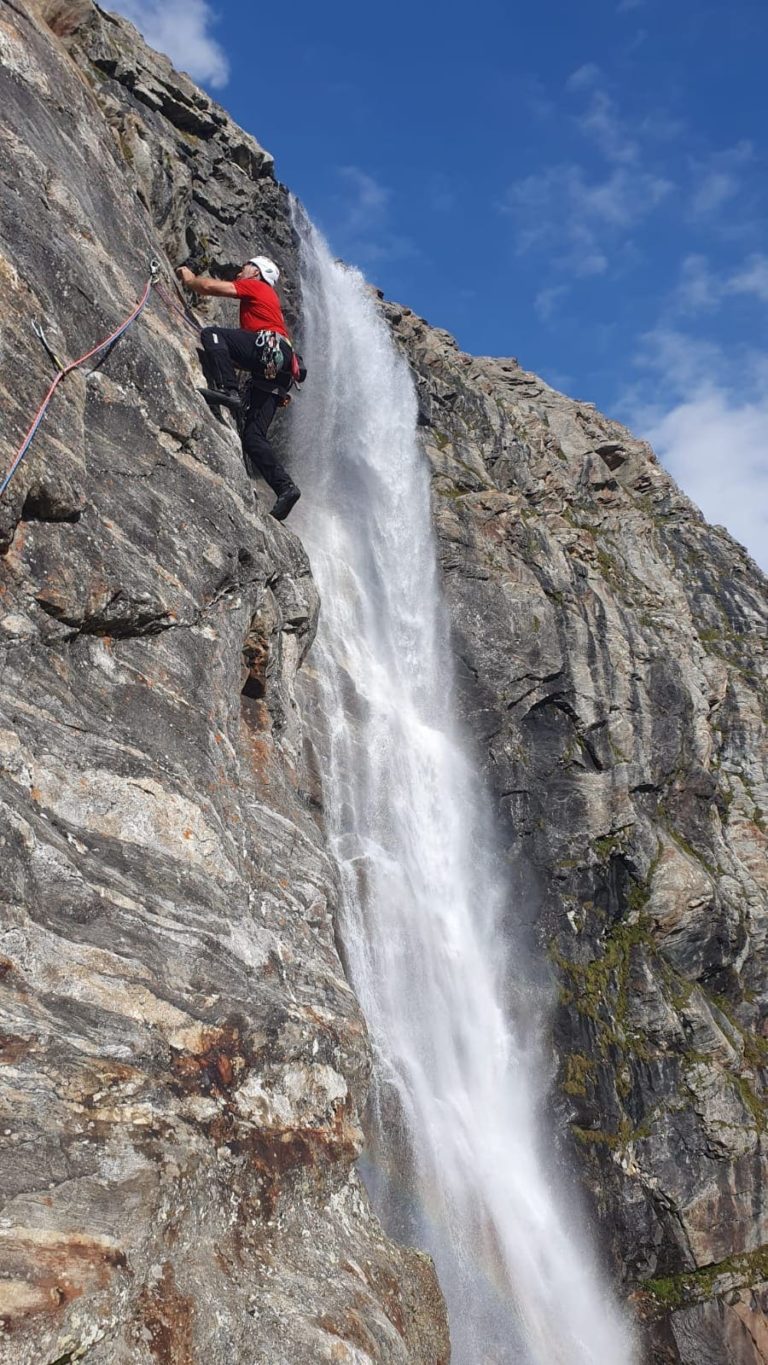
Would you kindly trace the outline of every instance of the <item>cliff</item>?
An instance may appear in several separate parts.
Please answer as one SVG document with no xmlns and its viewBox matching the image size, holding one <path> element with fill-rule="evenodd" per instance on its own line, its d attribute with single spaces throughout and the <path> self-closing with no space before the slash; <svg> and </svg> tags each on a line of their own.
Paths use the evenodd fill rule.
<svg viewBox="0 0 768 1365">
<path fill-rule="evenodd" d="M 559 1116 L 633 1306 L 645 1328 L 652 1360 L 697 1365 L 757 1365 L 768 1357 L 768 1229 L 765 1186 L 767 838 L 766 733 L 766 579 L 723 529 L 709 527 L 643 443 L 588 405 L 567 399 L 512 361 L 461 355 L 452 339 L 399 306 L 385 310 L 417 370 L 426 451 L 432 466 L 435 516 L 467 717 L 493 791 L 523 900 L 559 983 L 554 1025 Z"/>
<path fill-rule="evenodd" d="M 428 1258 L 384 1238 L 355 1173 L 370 1060 L 366 1031 L 334 946 L 335 873 L 326 849 L 295 680 L 314 635 L 318 600 L 302 545 L 255 501 L 232 429 L 215 421 L 198 397 L 195 343 L 158 297 L 101 368 L 71 376 L 0 505 L 1 1059 L 5 1081 L 0 1362 L 191 1365 L 195 1362 L 448 1361 L 443 1304 Z M 472 358 L 403 307 L 381 305 L 414 370 L 466 718 L 498 806 L 499 821 L 526 915 L 556 978 L 554 1111 L 564 1156 L 581 1173 L 617 1277 L 643 1325 L 646 1359 L 683 1365 L 760 1365 L 768 1360 L 768 1231 L 764 1189 L 766 1038 L 766 583 L 726 533 L 709 527 L 643 445 L 592 408 L 560 396 L 513 361 Z M 124 24 L 86 0 L 3 1 L 0 16 L 3 94 L 1 377 L 6 432 L 23 434 L 52 371 L 29 322 L 39 315 L 59 352 L 76 356 L 130 311 L 157 256 L 168 290 L 178 261 L 238 260 L 264 249 L 283 267 L 295 316 L 297 270 L 287 202 L 268 153 Z"/>
</svg>

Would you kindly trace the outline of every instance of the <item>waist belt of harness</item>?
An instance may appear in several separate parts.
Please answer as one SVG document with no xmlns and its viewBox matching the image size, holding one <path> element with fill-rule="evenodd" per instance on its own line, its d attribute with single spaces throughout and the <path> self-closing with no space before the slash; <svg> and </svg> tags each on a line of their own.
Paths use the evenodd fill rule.
<svg viewBox="0 0 768 1365">
<path fill-rule="evenodd" d="M 291 343 L 284 337 L 273 331 L 264 329 L 254 334 L 254 345 L 257 354 L 256 358 L 263 371 L 265 380 L 275 380 L 279 371 L 285 366 L 290 364 L 290 360 L 292 353 Z"/>
</svg>

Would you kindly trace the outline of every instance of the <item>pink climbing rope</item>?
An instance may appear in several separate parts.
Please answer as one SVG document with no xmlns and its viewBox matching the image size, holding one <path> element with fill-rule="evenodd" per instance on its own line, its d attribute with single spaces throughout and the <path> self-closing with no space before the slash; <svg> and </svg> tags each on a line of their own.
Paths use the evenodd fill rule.
<svg viewBox="0 0 768 1365">
<path fill-rule="evenodd" d="M 138 303 L 129 316 L 107 337 L 99 342 L 77 359 L 60 368 L 53 380 L 0 486 L 0 498 L 3 494 L 27 452 L 58 386 L 67 375 L 82 365 L 89 359 L 116 342 L 140 315 L 146 305 L 152 288 L 157 282 L 157 267 L 154 261 L 151 266 L 151 273 Z"/>
</svg>

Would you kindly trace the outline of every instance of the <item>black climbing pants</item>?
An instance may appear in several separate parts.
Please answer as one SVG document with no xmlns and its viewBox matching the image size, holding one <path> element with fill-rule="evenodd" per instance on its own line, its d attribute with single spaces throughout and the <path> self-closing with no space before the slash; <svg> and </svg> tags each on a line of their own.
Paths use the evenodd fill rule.
<svg viewBox="0 0 768 1365">
<path fill-rule="evenodd" d="M 223 389 L 237 388 L 236 368 L 250 373 L 254 382 L 250 385 L 241 438 L 246 467 L 252 478 L 259 473 L 278 496 L 292 485 L 293 481 L 277 457 L 267 435 L 281 396 L 290 388 L 292 351 L 288 342 L 280 340 L 284 363 L 273 381 L 265 381 L 261 347 L 256 347 L 257 332 L 208 326 L 201 331 L 201 340 L 204 350 L 208 381 Z"/>
<path fill-rule="evenodd" d="M 241 440 L 246 466 L 251 477 L 259 473 L 278 496 L 292 486 L 293 480 L 278 459 L 271 443 L 267 438 L 267 433 L 279 402 L 279 395 L 261 391 L 253 387 L 246 415 Z"/>
</svg>

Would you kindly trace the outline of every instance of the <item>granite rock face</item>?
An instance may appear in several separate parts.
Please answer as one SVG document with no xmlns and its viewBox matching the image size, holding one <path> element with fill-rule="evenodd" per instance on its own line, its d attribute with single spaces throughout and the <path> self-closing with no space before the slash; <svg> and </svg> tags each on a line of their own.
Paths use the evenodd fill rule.
<svg viewBox="0 0 768 1365">
<path fill-rule="evenodd" d="M 648 1359 L 694 1365 L 767 1361 L 768 1194 L 765 1138 L 768 990 L 767 585 L 756 565 L 723 530 L 708 526 L 643 443 L 589 405 L 567 399 L 512 361 L 461 355 L 452 339 L 401 307 L 382 305 L 414 368 L 420 395 L 424 445 L 432 466 L 435 522 L 460 671 L 464 712 L 497 802 L 506 847 L 521 890 L 508 924 L 512 936 L 528 921 L 550 959 L 556 994 L 553 1006 L 559 1116 L 605 1236 L 609 1256 L 645 1329 Z"/>
<path fill-rule="evenodd" d="M 327 851 L 293 683 L 313 637 L 319 602 L 299 541 L 271 520 L 245 474 L 235 433 L 199 400 L 195 339 L 155 293 L 140 321 L 99 368 L 70 375 L 0 507 L 0 1050 L 3 1213 L 0 1217 L 0 1363 L 109 1365 L 449 1361 L 443 1306 L 429 1259 L 385 1239 L 354 1173 L 370 1060 L 365 1028 L 334 948 L 335 875 Z M 508 929 L 537 941 L 553 977 L 554 1117 L 604 1235 L 607 1260 L 643 1326 L 646 1361 L 676 1365 L 766 1365 L 768 1240 L 765 1175 L 768 860 L 766 856 L 766 582 L 726 533 L 707 526 L 642 443 L 586 405 L 567 400 L 511 360 L 474 359 L 405 308 L 381 304 L 414 369 L 465 716 L 498 806 L 499 826 L 519 886 Z M 168 293 L 174 264 L 237 261 L 263 249 L 284 269 L 289 316 L 299 312 L 288 201 L 268 154 L 128 26 L 87 0 L 1 0 L 0 381 L 6 432 L 20 440 L 53 370 L 29 324 L 38 315 L 58 353 L 77 356 L 131 311 L 156 257 Z"/>
<path fill-rule="evenodd" d="M 20 1365 L 81 1360 L 104 1365 L 448 1361 L 442 1300 L 427 1256 L 391 1245 L 373 1217 L 354 1169 L 370 1063 L 366 1030 L 333 945 L 335 878 L 301 773 L 302 730 L 292 684 L 316 628 L 317 596 L 302 546 L 254 497 L 233 429 L 213 419 L 201 398 L 194 337 L 154 293 L 143 316 L 100 367 L 68 376 L 0 506 L 0 1051 L 3 1212 L 0 1218 L 0 1361 Z M 2 74 L 1 329 L 4 430 L 19 441 L 54 371 L 29 322 L 39 316 L 59 353 L 75 357 L 114 328 L 136 304 L 155 256 L 169 291 L 173 266 L 190 255 L 237 261 L 261 247 L 288 265 L 292 246 L 286 201 L 267 154 L 127 26 L 87 3 L 29 5 L 0 5 Z"/>
</svg>

